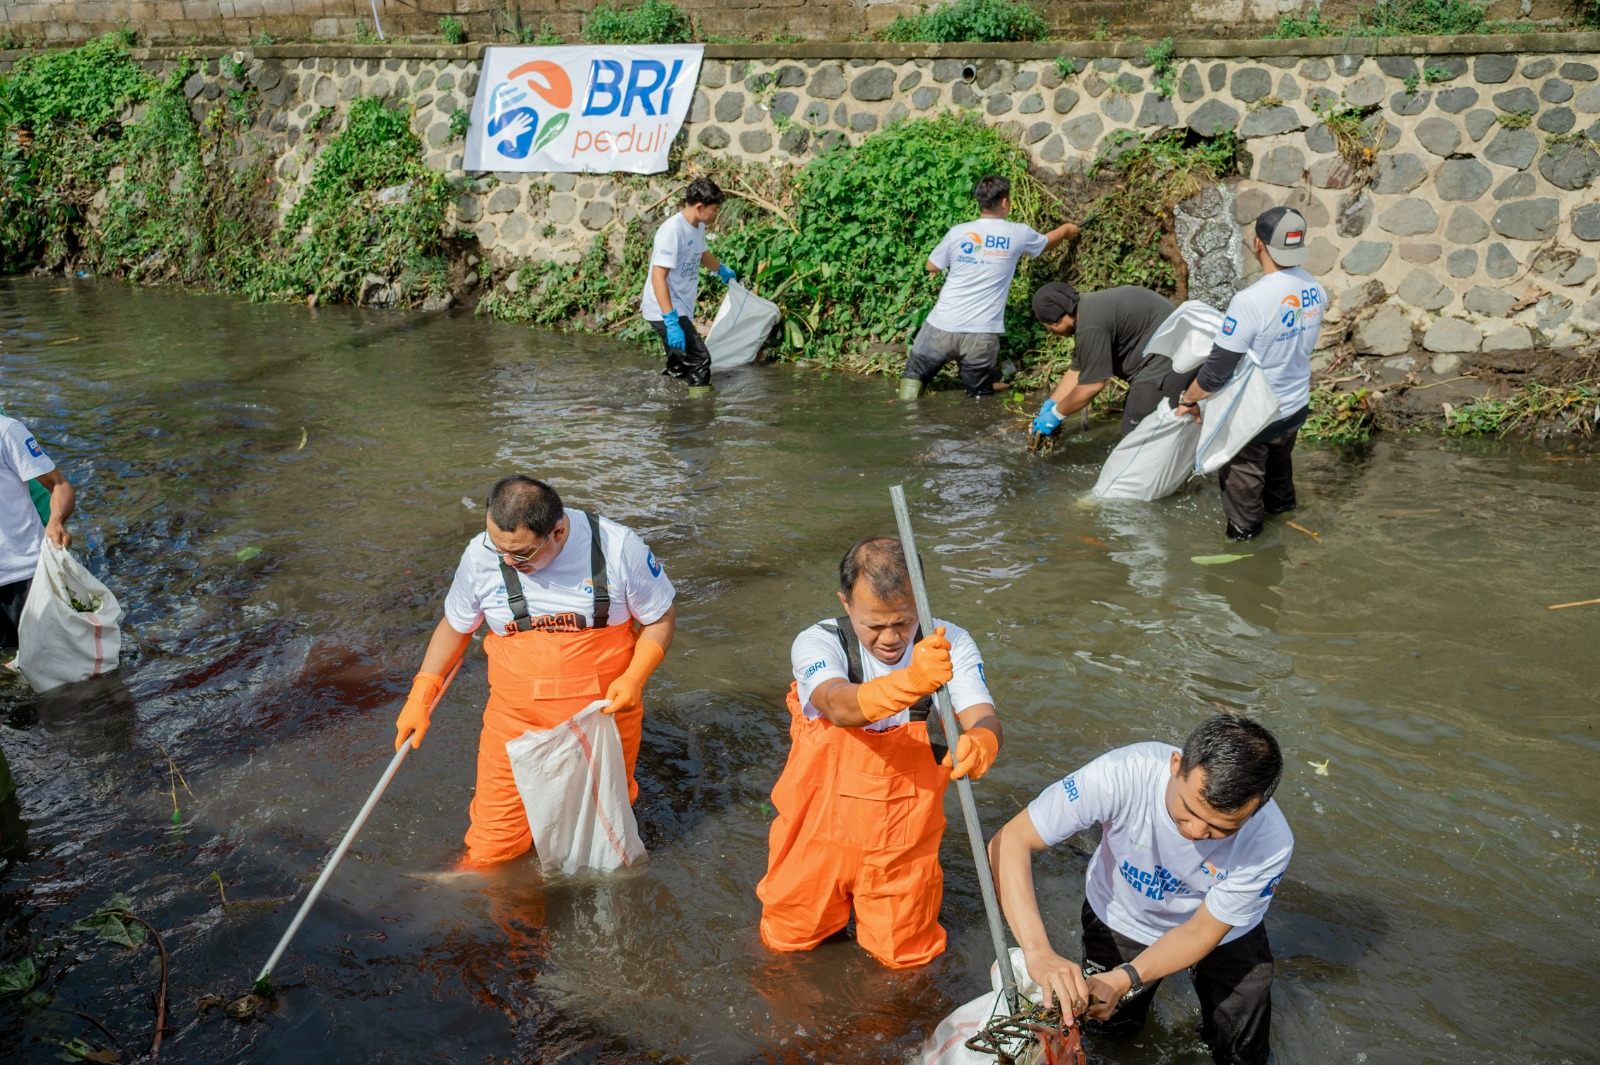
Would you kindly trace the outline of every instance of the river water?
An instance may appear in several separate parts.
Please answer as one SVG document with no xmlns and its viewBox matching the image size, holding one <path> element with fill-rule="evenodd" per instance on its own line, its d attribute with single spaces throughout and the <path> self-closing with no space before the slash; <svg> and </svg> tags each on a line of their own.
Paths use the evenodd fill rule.
<svg viewBox="0 0 1600 1065">
<path fill-rule="evenodd" d="M 1276 523 L 1241 562 L 1207 568 L 1190 557 L 1227 551 L 1214 484 L 1153 505 L 1102 507 L 1080 501 L 1113 438 L 1100 426 L 1036 458 L 998 410 L 945 393 L 911 408 L 891 401 L 893 385 L 776 365 L 722 375 L 714 399 L 690 402 L 640 347 L 445 316 L 272 306 L 54 278 L 0 281 L 0 401 L 28 423 L 79 488 L 78 547 L 128 608 L 123 670 L 70 696 L 32 697 L 15 680 L 0 685 L 0 742 L 16 775 L 28 837 L 0 873 L 0 966 L 36 955 L 40 993 L 0 998 L 0 1039 L 7 1061 L 54 1062 L 64 1043 L 109 1044 L 88 1013 L 140 1053 L 149 1041 L 156 961 L 71 927 L 117 896 L 162 931 L 171 954 L 169 1060 L 204 1062 L 902 1062 L 945 1012 L 985 987 L 989 942 L 959 820 L 944 846 L 949 953 L 920 972 L 887 973 L 847 941 L 799 957 L 771 957 L 755 935 L 771 788 L 786 754 L 787 647 L 803 626 L 836 613 L 832 576 L 841 550 L 862 534 L 894 530 L 887 487 L 907 486 L 937 610 L 972 629 L 985 653 L 1008 744 L 975 793 L 990 832 L 1050 782 L 1106 749 L 1151 738 L 1177 742 L 1217 703 L 1245 709 L 1277 730 L 1289 763 L 1279 800 L 1297 836 L 1297 854 L 1267 919 L 1278 960 L 1273 1039 L 1279 1062 L 1577 1062 L 1598 1060 L 1596 696 L 1600 606 L 1548 612 L 1545 605 L 1600 596 L 1600 463 L 1516 445 L 1388 436 L 1358 452 L 1301 447 L 1299 521 L 1320 541 Z M 278 1007 L 244 1026 L 195 1008 L 205 994 L 242 994 L 391 753 L 392 723 L 488 485 L 511 470 L 549 478 L 571 504 L 629 523 L 652 545 L 679 589 L 679 637 L 648 692 L 638 811 L 652 859 L 636 872 L 599 882 L 547 882 L 524 860 L 481 882 L 429 879 L 460 856 L 485 679 L 477 649 L 277 971 Z M 1205 1062 L 1186 976 L 1165 984 L 1150 1028 L 1114 1060 L 1137 1064 Z M 1062 953 L 1074 954 L 1088 839 L 1039 859 L 1036 872 Z"/>
</svg>

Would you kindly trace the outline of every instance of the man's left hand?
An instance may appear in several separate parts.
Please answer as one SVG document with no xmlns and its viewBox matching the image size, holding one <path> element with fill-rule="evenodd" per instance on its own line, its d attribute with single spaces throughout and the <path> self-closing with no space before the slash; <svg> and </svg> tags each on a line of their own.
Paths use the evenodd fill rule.
<svg viewBox="0 0 1600 1065">
<path fill-rule="evenodd" d="M 1087 980 L 1088 990 L 1097 1002 L 1088 1011 L 1086 1015 L 1091 1020 L 1107 1021 L 1130 989 L 1131 983 L 1126 973 L 1119 969 L 1113 969 L 1107 972 L 1090 975 Z"/>
<path fill-rule="evenodd" d="M 719 265 L 717 274 L 718 278 L 726 285 L 734 283 L 737 279 L 737 276 L 733 269 L 725 263 Z"/>
<path fill-rule="evenodd" d="M 602 708 L 602 713 L 611 714 L 640 710 L 642 705 L 643 684 L 624 673 L 613 680 L 606 690 L 604 697 L 610 704 Z"/>
<path fill-rule="evenodd" d="M 60 522 L 52 522 L 46 526 L 44 533 L 45 538 L 56 547 L 63 550 L 70 548 L 72 540 L 71 535 Z"/>
<path fill-rule="evenodd" d="M 1198 403 L 1184 403 L 1180 401 L 1173 414 L 1178 417 L 1191 417 L 1197 425 L 1204 423 L 1202 411 Z"/>
<path fill-rule="evenodd" d="M 951 774 L 952 780 L 967 777 L 974 780 L 981 778 L 993 764 L 999 750 L 999 740 L 996 734 L 988 728 L 976 727 L 968 730 L 959 738 L 954 752 L 946 754 L 943 764 L 953 766 Z"/>
</svg>

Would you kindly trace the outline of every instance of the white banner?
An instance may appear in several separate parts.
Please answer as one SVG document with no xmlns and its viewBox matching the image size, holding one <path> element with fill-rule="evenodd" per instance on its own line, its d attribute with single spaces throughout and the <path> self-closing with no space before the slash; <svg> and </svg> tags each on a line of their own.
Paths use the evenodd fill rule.
<svg viewBox="0 0 1600 1065">
<path fill-rule="evenodd" d="M 667 169 L 669 147 L 688 115 L 703 55 L 701 45 L 640 46 L 492 47 L 485 49 L 463 161 L 465 171 L 658 173 Z"/>
</svg>

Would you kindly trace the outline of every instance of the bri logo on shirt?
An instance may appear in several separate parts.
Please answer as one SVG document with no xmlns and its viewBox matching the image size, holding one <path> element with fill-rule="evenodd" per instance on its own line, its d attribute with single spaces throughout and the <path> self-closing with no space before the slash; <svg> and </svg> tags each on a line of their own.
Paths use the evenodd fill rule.
<svg viewBox="0 0 1600 1065">
<path fill-rule="evenodd" d="M 802 676 L 802 680 L 808 680 L 826 666 L 825 661 L 817 661 L 806 668 Z"/>
<path fill-rule="evenodd" d="M 1075 776 L 1070 776 L 1062 779 L 1062 786 L 1068 797 L 1069 802 L 1075 802 L 1079 800 L 1080 796 L 1079 790 L 1075 780 Z"/>
<path fill-rule="evenodd" d="M 595 588 L 592 578 L 585 578 L 581 583 L 580 588 L 583 592 L 591 597 L 595 595 Z"/>
<path fill-rule="evenodd" d="M 1280 874 L 1272 879 L 1262 890 L 1259 897 L 1267 898 L 1275 895 L 1276 889 L 1285 874 Z"/>
<path fill-rule="evenodd" d="M 647 552 L 647 565 L 653 577 L 660 577 L 662 573 L 662 567 L 652 552 Z"/>
<path fill-rule="evenodd" d="M 1201 865 L 1202 869 L 1207 875 L 1220 882 L 1226 878 L 1227 874 L 1226 870 L 1221 870 L 1212 862 L 1208 860 L 1204 860 Z"/>
<path fill-rule="evenodd" d="M 36 457 L 43 457 L 43 453 L 37 444 L 35 438 L 30 436 L 25 442 L 25 446 L 30 455 Z"/>
<path fill-rule="evenodd" d="M 1234 333 L 1237 327 L 1237 323 L 1236 319 L 1230 316 L 1225 318 L 1222 327 L 1221 331 L 1223 335 L 1230 336 Z"/>
<path fill-rule="evenodd" d="M 974 254 L 979 246 L 983 246 L 984 240 L 982 235 L 973 231 L 967 231 L 962 235 L 962 239 L 957 246 L 963 254 L 970 255 Z"/>
<path fill-rule="evenodd" d="M 1174 876 L 1163 867 L 1157 865 L 1153 873 L 1140 870 L 1124 859 L 1119 872 L 1127 883 L 1150 899 L 1160 901 L 1168 894 L 1193 894 L 1186 882 Z"/>
</svg>

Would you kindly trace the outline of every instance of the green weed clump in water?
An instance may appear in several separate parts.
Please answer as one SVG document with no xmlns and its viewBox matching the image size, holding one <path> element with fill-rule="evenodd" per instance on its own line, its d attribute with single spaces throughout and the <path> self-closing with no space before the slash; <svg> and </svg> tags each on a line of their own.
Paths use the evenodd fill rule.
<svg viewBox="0 0 1600 1065">
<path fill-rule="evenodd" d="M 1365 388 L 1343 394 L 1327 387 L 1313 389 L 1310 395 L 1310 410 L 1300 434 L 1310 440 L 1337 445 L 1346 445 L 1364 442 L 1370 438 L 1373 426 L 1373 417 L 1368 405 L 1368 393 Z"/>
<path fill-rule="evenodd" d="M 687 14 L 670 0 L 643 0 L 637 6 L 629 8 L 614 7 L 608 3 L 594 7 L 584 19 L 581 32 L 582 40 L 592 44 L 668 44 L 692 41 L 692 25 Z"/>
<path fill-rule="evenodd" d="M 1504 398 L 1483 398 L 1447 412 L 1444 428 L 1445 434 L 1455 436 L 1505 435 L 1519 426 L 1558 420 L 1568 431 L 1588 436 L 1600 429 L 1600 380 L 1553 387 L 1533 382 Z"/>
<path fill-rule="evenodd" d="M 1041 40 L 1048 35 L 1048 24 L 1038 9 L 1026 0 L 953 0 L 918 15 L 900 16 L 880 33 L 880 40 L 901 42 L 1005 42 Z"/>
</svg>

